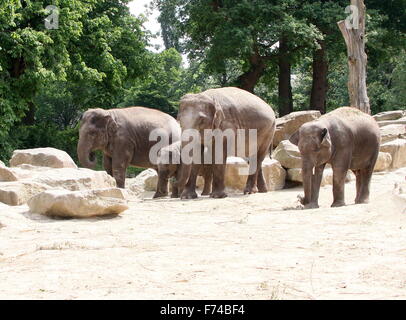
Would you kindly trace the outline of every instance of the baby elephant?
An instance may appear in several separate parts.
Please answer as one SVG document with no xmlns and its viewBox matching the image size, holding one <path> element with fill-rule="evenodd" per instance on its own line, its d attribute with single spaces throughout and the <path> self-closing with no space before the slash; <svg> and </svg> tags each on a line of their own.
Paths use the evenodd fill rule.
<svg viewBox="0 0 406 320">
<path fill-rule="evenodd" d="M 337 207 L 345 205 L 344 198 L 344 188 L 347 171 L 351 169 L 356 176 L 356 196 L 355 203 L 367 203 L 369 199 L 369 186 L 374 167 L 379 153 L 380 141 L 380 132 L 378 124 L 372 117 L 355 108 L 347 107 L 341 107 L 313 121 L 303 124 L 299 130 L 291 136 L 290 141 L 299 147 L 302 157 L 302 170 L 304 190 L 304 197 L 301 201 L 305 208 L 318 208 L 318 202 L 319 192 L 323 171 L 327 163 L 331 164 L 333 171 L 333 193 L 334 199 L 332 207 Z"/>
<path fill-rule="evenodd" d="M 157 190 L 153 198 L 158 198 L 168 196 L 168 179 L 171 178 L 171 183 L 172 191 L 171 198 L 178 198 L 183 190 L 179 190 L 177 181 L 179 180 L 181 171 L 180 169 L 183 164 L 179 164 L 181 149 L 181 142 L 178 141 L 170 145 L 162 148 L 158 153 L 158 179 Z M 195 166 L 198 171 L 198 175 L 203 176 L 204 180 L 204 188 L 201 195 L 209 195 L 211 192 L 213 174 L 211 165 L 201 165 Z M 188 184 L 192 183 L 190 180 Z"/>
</svg>

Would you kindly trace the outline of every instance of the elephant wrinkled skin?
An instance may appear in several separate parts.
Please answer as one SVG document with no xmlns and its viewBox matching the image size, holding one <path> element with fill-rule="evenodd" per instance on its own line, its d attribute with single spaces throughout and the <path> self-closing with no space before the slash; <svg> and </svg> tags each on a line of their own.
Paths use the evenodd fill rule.
<svg viewBox="0 0 406 320">
<path fill-rule="evenodd" d="M 355 108 L 341 107 L 313 121 L 303 124 L 298 131 L 291 136 L 290 141 L 298 146 L 302 156 L 302 168 L 304 191 L 304 196 L 301 200 L 305 208 L 318 208 L 318 201 L 320 185 L 324 168 L 327 163 L 331 164 L 333 172 L 333 193 L 334 199 L 332 207 L 344 206 L 344 190 L 346 174 L 349 169 L 353 171 L 356 176 L 356 188 L 357 192 L 355 203 L 367 203 L 369 199 L 369 186 L 374 167 L 379 153 L 380 141 L 380 131 L 377 122 L 370 116 Z"/>
</svg>

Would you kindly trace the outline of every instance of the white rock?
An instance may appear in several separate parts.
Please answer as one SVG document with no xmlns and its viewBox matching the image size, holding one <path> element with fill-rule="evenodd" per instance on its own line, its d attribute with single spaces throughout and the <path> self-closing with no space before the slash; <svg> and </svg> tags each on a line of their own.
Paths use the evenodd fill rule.
<svg viewBox="0 0 406 320">
<path fill-rule="evenodd" d="M 386 171 L 387 170 L 391 167 L 392 161 L 392 157 L 390 153 L 384 152 L 379 152 L 378 158 L 374 168 L 374 172 Z"/>
<path fill-rule="evenodd" d="M 37 194 L 49 189 L 49 187 L 43 184 L 38 183 L 30 181 L 15 181 L 13 182 L 8 182 L 0 183 L 0 202 L 4 203 L 11 206 L 17 206 L 25 204 L 30 198 Z"/>
<path fill-rule="evenodd" d="M 227 189 L 240 192 L 243 191 L 246 184 L 247 179 L 247 175 L 249 167 L 246 161 L 245 162 L 242 158 L 232 157 L 227 158 L 227 162 L 225 178 L 225 184 Z M 268 187 L 269 191 L 283 189 L 285 182 L 286 175 L 286 171 L 282 167 L 278 161 L 267 158 L 263 161 L 262 168 L 264 177 Z"/>
<path fill-rule="evenodd" d="M 398 120 L 393 120 L 381 121 L 377 122 L 379 127 L 383 127 L 389 125 L 406 125 L 406 118 L 402 118 Z"/>
<path fill-rule="evenodd" d="M 395 139 L 397 140 L 390 141 L 386 143 L 381 145 L 380 150 L 382 152 L 386 152 L 391 154 L 392 158 L 392 163 L 391 168 L 397 168 L 406 167 L 406 139 Z"/>
<path fill-rule="evenodd" d="M 288 169 L 287 173 L 288 177 L 288 180 L 303 183 L 302 170 L 301 168 L 295 168 L 291 169 Z M 325 168 L 323 173 L 323 177 L 321 182 L 321 186 L 330 185 L 332 185 L 333 181 L 333 170 L 330 168 Z M 353 180 L 354 180 L 355 176 L 351 171 L 348 171 L 345 182 L 349 182 Z"/>
<path fill-rule="evenodd" d="M 64 151 L 52 148 L 36 148 L 38 149 L 15 150 L 12 157 L 10 161 L 10 166 L 13 167 L 23 164 L 29 164 L 35 166 L 49 167 L 56 168 L 78 168 L 70 156 Z"/>
<path fill-rule="evenodd" d="M 38 174 L 32 179 L 33 181 L 47 185 L 53 188 L 61 189 L 61 188 L 73 191 L 95 189 L 112 188 L 116 187 L 116 182 L 114 178 L 109 175 L 104 171 L 96 171 L 83 168 L 78 169 L 62 168 L 60 169 L 55 169 L 44 171 Z"/>
<path fill-rule="evenodd" d="M 0 159 L 0 167 L 6 167 L 4 163 L 4 161 L 3 163 Z"/>
<path fill-rule="evenodd" d="M 401 110 L 394 110 L 396 111 L 392 111 L 382 112 L 377 114 L 373 116 L 376 121 L 377 121 L 397 120 L 405 116 L 405 112 Z"/>
<path fill-rule="evenodd" d="M 297 146 L 293 144 L 287 140 L 283 140 L 273 152 L 272 154 L 272 158 L 280 162 L 281 165 L 285 168 L 301 168 L 302 166 L 302 161 L 300 152 Z"/>
<path fill-rule="evenodd" d="M 115 214 L 119 214 L 128 209 L 127 201 L 123 189 L 114 188 L 112 189 L 104 189 L 85 191 L 85 192 L 61 190 L 51 190 L 43 192 L 31 198 L 28 202 L 30 212 L 44 214 L 44 215 L 65 217 L 82 218 L 106 215 Z"/>
<path fill-rule="evenodd" d="M 304 123 L 317 119 L 321 116 L 321 112 L 312 110 L 310 111 L 305 111 L 293 112 L 280 118 L 276 118 L 276 129 L 273 144 L 274 147 L 277 147 L 282 140 L 289 139 L 291 135 L 297 131 Z"/>
<path fill-rule="evenodd" d="M 406 138 L 406 125 L 398 124 L 391 124 L 393 125 L 389 125 L 381 127 L 380 126 L 381 138 L 381 144 L 383 144 L 390 141 L 395 140 L 399 138 Z"/>
<path fill-rule="evenodd" d="M 130 189 L 137 189 L 141 188 L 142 190 L 149 191 L 156 191 L 157 184 L 158 180 L 158 174 L 156 170 L 152 169 L 146 169 L 139 174 L 134 178 L 127 182 L 127 184 Z"/>
</svg>

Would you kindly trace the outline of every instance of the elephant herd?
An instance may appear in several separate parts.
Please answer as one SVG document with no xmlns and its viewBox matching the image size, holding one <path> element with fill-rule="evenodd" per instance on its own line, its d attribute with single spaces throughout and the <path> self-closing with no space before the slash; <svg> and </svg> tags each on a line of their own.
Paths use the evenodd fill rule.
<svg viewBox="0 0 406 320">
<path fill-rule="evenodd" d="M 77 152 L 80 163 L 85 167 L 94 168 L 96 164 L 95 151 L 99 150 L 103 151 L 103 165 L 108 174 L 114 177 L 119 188 L 124 188 L 127 166 L 133 166 L 156 169 L 158 173 L 158 182 L 154 198 L 168 196 L 168 180 L 172 185 L 172 197 L 181 197 L 181 199 L 192 199 L 197 197 L 196 182 L 198 175 L 203 176 L 205 183 L 202 195 L 209 195 L 213 198 L 223 198 L 227 196 L 225 189 L 225 176 L 226 160 L 228 156 L 238 156 L 244 158 L 249 164 L 244 194 L 268 191 L 262 171 L 262 161 L 270 154 L 276 125 L 274 111 L 267 103 L 252 93 L 233 87 L 206 90 L 197 94 L 186 94 L 180 101 L 177 120 L 158 110 L 141 107 L 133 107 L 107 110 L 101 109 L 90 109 L 82 115 Z M 344 107 L 335 110 L 314 121 L 306 123 L 290 137 L 290 141 L 298 146 L 302 157 L 302 168 L 304 191 L 304 196 L 301 200 L 305 208 L 317 208 L 319 192 L 323 171 L 327 163 L 331 164 L 333 171 L 333 189 L 334 201 L 332 206 L 344 206 L 344 185 L 347 171 L 351 170 L 355 173 L 357 194 L 355 203 L 369 202 L 369 187 L 373 169 L 379 153 L 380 133 L 378 125 L 372 117 L 354 108 Z"/>
</svg>

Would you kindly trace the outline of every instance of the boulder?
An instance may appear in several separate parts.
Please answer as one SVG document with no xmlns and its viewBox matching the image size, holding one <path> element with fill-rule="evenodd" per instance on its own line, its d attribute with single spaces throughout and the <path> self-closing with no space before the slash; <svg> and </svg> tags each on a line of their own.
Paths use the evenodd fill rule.
<svg viewBox="0 0 406 320">
<path fill-rule="evenodd" d="M 0 166 L 0 182 L 15 181 L 32 178 L 32 176 L 36 174 L 31 171 L 25 170 L 19 167 L 11 168 Z"/>
<path fill-rule="evenodd" d="M 386 171 L 386 170 L 390 169 L 392 162 L 392 157 L 390 153 L 384 152 L 379 152 L 378 158 L 374 168 L 374 172 Z"/>
<path fill-rule="evenodd" d="M 276 129 L 273 144 L 274 147 L 277 147 L 282 140 L 286 140 L 301 127 L 301 125 L 307 122 L 312 121 L 319 118 L 322 114 L 318 111 L 300 111 L 298 112 L 293 112 L 280 118 L 276 119 Z"/>
<path fill-rule="evenodd" d="M 382 112 L 375 115 L 372 117 L 377 121 L 396 120 L 397 120 L 405 116 L 405 111 L 399 110 L 394 110 L 396 111 L 392 111 Z"/>
<path fill-rule="evenodd" d="M 156 170 L 152 169 L 146 169 L 139 174 L 134 178 L 129 181 L 127 181 L 127 186 L 131 189 L 141 189 L 147 191 L 156 191 L 156 188 L 158 180 L 158 174 Z"/>
<path fill-rule="evenodd" d="M 84 218 L 115 214 L 119 214 L 129 208 L 125 197 L 124 190 L 116 188 L 107 189 L 91 190 L 83 192 L 78 191 L 58 190 L 51 190 L 40 193 L 33 197 L 27 202 L 31 213 L 38 213 L 50 216 L 68 217 L 75 218 Z"/>
<path fill-rule="evenodd" d="M 281 165 L 285 168 L 301 168 L 302 166 L 302 161 L 300 152 L 297 146 L 293 144 L 288 140 L 284 140 L 279 143 L 278 147 L 274 150 L 272 154 L 272 158 L 280 162 Z"/>
<path fill-rule="evenodd" d="M 386 152 L 390 154 L 392 158 L 392 161 L 391 168 L 397 168 L 406 167 L 406 139 L 395 139 L 397 140 L 390 141 L 381 145 L 380 150 L 382 152 Z"/>
<path fill-rule="evenodd" d="M 225 178 L 225 184 L 227 189 L 240 192 L 243 191 L 246 184 L 247 178 L 248 169 L 249 167 L 246 161 L 241 158 L 233 157 L 229 157 L 227 160 L 227 164 Z M 282 167 L 278 161 L 269 158 L 265 158 L 262 165 L 263 174 L 269 190 L 270 191 L 283 189 L 285 184 L 286 172 Z"/>
<path fill-rule="evenodd" d="M 65 189 L 73 191 L 96 189 L 112 188 L 116 187 L 116 182 L 114 178 L 109 175 L 104 171 L 96 171 L 82 168 L 78 169 L 63 168 L 59 169 L 54 169 L 40 172 L 36 176 L 32 178 L 32 181 L 47 185 L 52 188 Z"/>
<path fill-rule="evenodd" d="M 394 124 L 390 125 L 384 126 L 380 128 L 381 136 L 381 144 L 383 144 L 390 141 L 395 140 L 399 138 L 406 138 L 406 125 L 398 124 Z"/>
<path fill-rule="evenodd" d="M 17 206 L 25 204 L 29 199 L 35 195 L 40 193 L 50 188 L 43 184 L 38 183 L 30 181 L 14 181 L 12 182 L 8 182 L 0 183 L 0 202 L 4 203 L 11 206 Z"/>
<path fill-rule="evenodd" d="M 389 125 L 406 125 L 406 118 L 402 118 L 398 120 L 394 120 L 382 121 L 377 122 L 379 127 L 383 127 Z"/>
<path fill-rule="evenodd" d="M 35 166 L 57 168 L 78 168 L 70 156 L 64 151 L 52 148 L 36 148 L 38 149 L 15 150 L 10 161 L 10 166 L 13 167 L 23 164 L 29 164 Z"/>
<path fill-rule="evenodd" d="M 287 172 L 288 180 L 303 183 L 302 170 L 301 168 L 292 168 L 294 169 L 289 169 Z M 323 173 L 323 177 L 321 182 L 321 186 L 330 185 L 332 185 L 333 181 L 333 171 L 331 167 L 326 167 Z M 353 180 L 354 180 L 355 176 L 351 171 L 348 171 L 345 182 L 349 182 Z"/>
<path fill-rule="evenodd" d="M 4 161 L 3 163 L 0 159 L 0 167 L 5 167 Z"/>
</svg>

